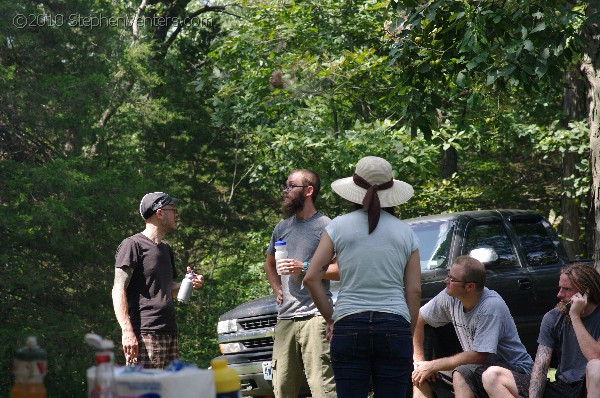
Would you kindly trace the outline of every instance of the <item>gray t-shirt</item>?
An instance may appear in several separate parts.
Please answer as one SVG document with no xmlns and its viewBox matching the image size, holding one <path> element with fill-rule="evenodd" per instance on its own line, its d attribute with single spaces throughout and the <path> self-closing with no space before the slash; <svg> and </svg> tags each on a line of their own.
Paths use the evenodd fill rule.
<svg viewBox="0 0 600 398">
<path fill-rule="evenodd" d="M 310 261 L 320 241 L 322 233 L 331 220 L 319 212 L 307 219 L 300 220 L 293 216 L 278 223 L 274 229 L 268 250 L 268 254 L 275 255 L 274 242 L 278 240 L 285 240 L 289 257 L 304 262 Z M 319 313 L 308 291 L 303 284 L 303 275 L 281 275 L 283 298 L 282 304 L 278 306 L 278 319 L 289 319 L 320 314 Z M 323 285 L 331 302 L 330 284 L 328 280 L 322 280 Z"/>
<path fill-rule="evenodd" d="M 556 374 L 557 378 L 567 383 L 571 383 L 582 380 L 584 378 L 587 360 L 582 353 L 571 322 L 567 317 L 563 317 L 558 309 L 555 308 L 545 314 L 540 327 L 540 334 L 538 340 L 539 344 L 553 349 L 554 352 L 557 352 L 559 361 Z M 600 340 L 600 306 L 597 306 L 595 310 L 588 316 L 581 319 L 586 329 L 596 340 Z"/>
<path fill-rule="evenodd" d="M 332 319 L 337 320 L 347 315 L 367 311 L 388 312 L 401 315 L 410 323 L 410 317 L 404 293 L 404 271 L 409 258 L 414 251 L 418 249 L 416 236 L 409 225 L 385 211 L 381 211 L 378 227 L 369 235 L 368 230 L 368 214 L 361 209 L 336 218 L 325 228 L 333 242 L 338 261 L 340 276 L 340 289 Z"/>
<path fill-rule="evenodd" d="M 488 357 L 487 362 L 495 362 L 499 360 L 518 368 L 530 374 L 532 369 L 533 363 L 532 359 L 519 339 L 515 323 L 505 302 L 497 292 L 484 288 L 483 294 L 475 307 L 466 312 L 460 300 L 450 296 L 443 290 L 425 305 L 421 308 L 420 312 L 426 322 L 433 327 L 439 327 L 451 322 L 454 326 L 463 351 L 483 352 L 493 354 Z"/>
</svg>

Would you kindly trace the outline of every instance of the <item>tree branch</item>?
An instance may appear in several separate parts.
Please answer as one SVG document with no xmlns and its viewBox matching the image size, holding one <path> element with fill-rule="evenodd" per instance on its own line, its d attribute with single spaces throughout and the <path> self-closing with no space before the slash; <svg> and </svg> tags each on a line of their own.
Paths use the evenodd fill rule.
<svg viewBox="0 0 600 398">
<path fill-rule="evenodd" d="M 138 22 L 141 15 L 144 11 L 148 2 L 145 0 L 143 0 L 139 7 L 137 8 L 132 24 L 132 34 L 133 36 L 131 45 L 134 45 L 139 39 L 139 27 Z"/>
<path fill-rule="evenodd" d="M 163 45 L 164 54 L 175 40 L 180 32 L 188 25 L 189 25 L 194 18 L 204 13 L 211 12 L 225 12 L 227 6 L 208 6 L 208 5 L 192 13 L 188 16 L 183 19 L 182 23 L 179 24 Z"/>
</svg>

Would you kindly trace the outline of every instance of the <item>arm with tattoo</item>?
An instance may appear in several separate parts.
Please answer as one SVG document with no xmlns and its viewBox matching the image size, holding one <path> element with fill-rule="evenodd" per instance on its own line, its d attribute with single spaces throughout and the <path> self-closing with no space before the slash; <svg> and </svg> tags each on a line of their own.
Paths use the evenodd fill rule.
<svg viewBox="0 0 600 398">
<path fill-rule="evenodd" d="M 543 345 L 538 345 L 538 349 L 536 355 L 533 367 L 529 389 L 529 398 L 542 398 L 547 380 L 547 374 L 549 367 L 553 349 Z"/>
<path fill-rule="evenodd" d="M 130 358 L 137 358 L 138 352 L 138 346 L 137 339 L 134 332 L 128 312 L 128 305 L 126 293 L 126 289 L 130 282 L 133 273 L 133 269 L 127 265 L 120 268 L 115 268 L 115 275 L 112 293 L 113 306 L 117 320 L 122 330 L 122 341 L 123 349 L 129 365 L 130 363 Z"/>
<path fill-rule="evenodd" d="M 128 306 L 126 294 L 126 289 L 132 277 L 133 269 L 127 266 L 123 266 L 122 268 L 115 268 L 115 275 L 112 293 L 113 304 L 117 320 L 123 330 L 128 329 L 132 329 L 128 313 Z"/>
</svg>

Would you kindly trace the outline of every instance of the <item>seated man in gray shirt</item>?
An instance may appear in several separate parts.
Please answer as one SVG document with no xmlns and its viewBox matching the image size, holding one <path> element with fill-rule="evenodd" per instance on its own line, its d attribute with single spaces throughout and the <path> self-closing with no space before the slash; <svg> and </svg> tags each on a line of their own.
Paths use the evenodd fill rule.
<svg viewBox="0 0 600 398">
<path fill-rule="evenodd" d="M 600 310 L 598 305 L 600 301 L 600 274 L 591 266 L 578 263 L 569 265 L 562 269 L 559 280 L 559 290 L 557 296 L 560 301 L 555 308 L 545 314 L 541 325 L 536 356 L 529 389 L 529 398 L 561 398 L 600 397 Z M 547 374 L 553 352 L 557 353 L 558 364 L 555 375 L 555 382 L 547 383 Z"/>
<path fill-rule="evenodd" d="M 486 272 L 482 263 L 470 256 L 460 256 L 454 261 L 445 280 L 446 288 L 420 309 L 419 316 L 413 338 L 414 351 L 413 394 L 415 398 L 432 397 L 434 391 L 440 392 L 453 390 L 457 397 L 470 397 L 505 396 L 509 395 L 526 397 L 533 362 L 519 338 L 514 321 L 504 300 L 494 291 L 485 288 Z M 463 351 L 453 356 L 424 361 L 424 325 L 428 324 L 434 327 L 440 327 L 449 323 L 453 324 Z"/>
</svg>

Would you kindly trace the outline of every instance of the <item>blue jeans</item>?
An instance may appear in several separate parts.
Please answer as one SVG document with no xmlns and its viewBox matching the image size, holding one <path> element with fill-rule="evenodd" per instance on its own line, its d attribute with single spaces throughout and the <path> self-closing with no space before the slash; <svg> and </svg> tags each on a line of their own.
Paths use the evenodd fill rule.
<svg viewBox="0 0 600 398">
<path fill-rule="evenodd" d="M 338 398 L 366 398 L 372 382 L 375 398 L 400 397 L 405 397 L 413 366 L 413 346 L 410 325 L 402 316 L 389 313 L 368 311 L 346 316 L 334 323 L 330 352 Z"/>
</svg>

